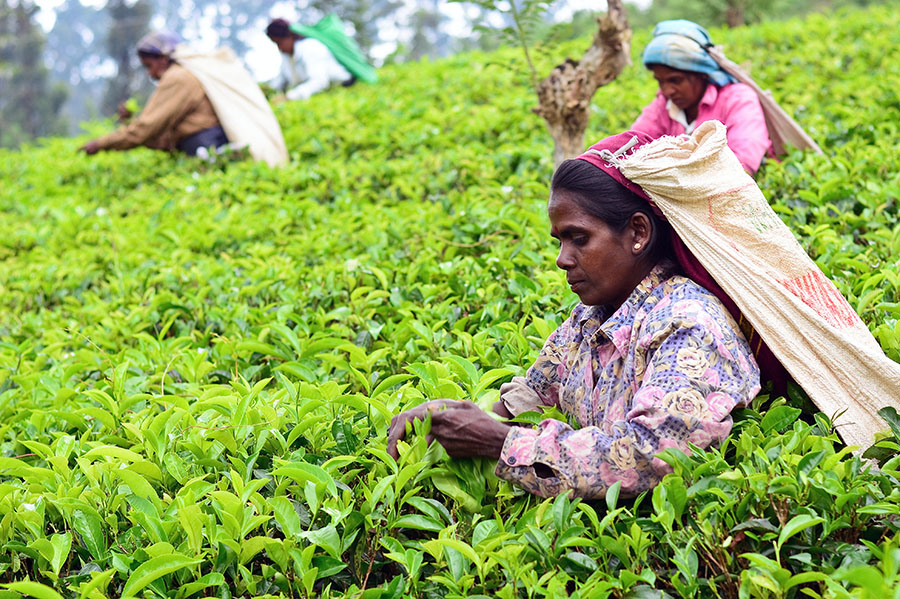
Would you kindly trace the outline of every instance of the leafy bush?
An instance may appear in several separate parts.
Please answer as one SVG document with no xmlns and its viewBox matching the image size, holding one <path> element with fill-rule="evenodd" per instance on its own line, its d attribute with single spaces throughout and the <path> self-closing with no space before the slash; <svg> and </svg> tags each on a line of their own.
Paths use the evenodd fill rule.
<svg viewBox="0 0 900 599">
<path fill-rule="evenodd" d="M 829 415 L 816 414 L 798 388 L 782 399 L 763 395 L 736 416 L 735 432 L 720 448 L 663 456 L 675 469 L 656 490 L 636 500 L 621 501 L 614 487 L 604 503 L 534 498 L 495 478 L 489 461 L 447 459 L 415 436 L 398 464 L 385 454 L 385 428 L 392 414 L 431 397 L 472 398 L 487 406 L 500 383 L 526 370 L 544 340 L 576 301 L 554 267 L 545 214 L 551 147 L 517 70 L 518 49 L 384 69 L 378 86 L 357 86 L 276 108 L 292 152 L 292 167 L 278 171 L 250 162 L 203 163 L 144 150 L 88 158 L 74 153 L 79 140 L 52 139 L 19 152 L 0 152 L 0 209 L 5 227 L 0 244 L 0 575 L 3 597 L 175 597 L 207 596 L 436 597 L 897 597 L 900 586 L 898 427 L 879 444 L 880 469 L 840 444 Z M 898 138 L 900 69 L 890 50 L 900 44 L 900 13 L 888 7 L 714 33 L 734 59 L 749 61 L 755 74 L 827 150 L 824 156 L 796 153 L 765 166 L 758 180 L 775 207 L 895 360 L 900 358 L 900 225 L 896 216 L 900 179 Z M 656 92 L 649 74 L 636 66 L 596 95 L 591 140 L 625 128 Z M 575 55 L 583 40 L 559 48 Z M 636 54 L 648 37 L 636 34 Z"/>
</svg>

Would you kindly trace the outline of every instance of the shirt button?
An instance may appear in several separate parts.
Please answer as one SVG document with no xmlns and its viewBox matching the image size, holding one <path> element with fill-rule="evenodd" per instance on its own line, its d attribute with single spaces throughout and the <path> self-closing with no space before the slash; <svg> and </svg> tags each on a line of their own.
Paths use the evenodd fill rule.
<svg viewBox="0 0 900 599">
<path fill-rule="evenodd" d="M 507 461 L 509 465 L 514 465 L 516 462 L 516 458 L 512 456 L 508 458 Z"/>
</svg>

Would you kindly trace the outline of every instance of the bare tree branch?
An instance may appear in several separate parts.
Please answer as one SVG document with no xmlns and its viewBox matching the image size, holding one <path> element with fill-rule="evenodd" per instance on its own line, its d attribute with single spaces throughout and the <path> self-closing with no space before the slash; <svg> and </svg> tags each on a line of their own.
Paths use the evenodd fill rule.
<svg viewBox="0 0 900 599">
<path fill-rule="evenodd" d="M 611 82 L 630 64 L 631 32 L 622 0 L 609 0 L 607 13 L 598 18 L 599 28 L 592 44 L 580 61 L 568 59 L 554 69 L 539 85 L 537 91 L 539 106 L 533 110 L 546 121 L 548 129 L 554 140 L 554 164 L 557 165 L 564 160 L 578 155 L 584 150 L 584 136 L 589 120 L 589 108 L 591 99 L 598 88 Z"/>
</svg>

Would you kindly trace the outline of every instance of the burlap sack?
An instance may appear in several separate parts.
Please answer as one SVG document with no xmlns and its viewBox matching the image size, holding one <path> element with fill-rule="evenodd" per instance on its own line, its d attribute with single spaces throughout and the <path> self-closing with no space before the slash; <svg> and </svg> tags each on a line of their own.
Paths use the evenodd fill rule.
<svg viewBox="0 0 900 599">
<path fill-rule="evenodd" d="M 237 146 L 247 146 L 253 158 L 267 163 L 271 166 L 280 166 L 288 163 L 288 155 L 280 127 L 260 88 L 230 48 L 221 48 L 213 52 L 200 52 L 183 45 L 178 47 L 173 58 L 197 77 L 203 87 L 230 142 Z"/>
<path fill-rule="evenodd" d="M 721 68 L 739 81 L 751 87 L 757 95 L 761 105 L 770 139 L 773 145 L 773 149 L 776 155 L 786 154 L 786 148 L 788 144 L 802 150 L 809 149 L 821 154 L 821 150 L 815 142 L 789 114 L 783 110 L 774 98 L 769 90 L 763 90 L 743 68 L 726 58 L 719 46 L 706 47 L 707 52 L 717 63 Z"/>
<path fill-rule="evenodd" d="M 870 446 L 875 432 L 888 428 L 876 411 L 885 406 L 900 407 L 900 365 L 887 358 L 870 332 L 835 286 L 806 254 L 726 144 L 725 125 L 715 120 L 702 123 L 691 136 L 663 137 L 620 158 L 607 150 L 599 154 L 650 195 L 690 250 L 737 305 L 794 379 L 800 384 L 821 411 L 833 418 L 838 432 L 848 445 Z"/>
</svg>

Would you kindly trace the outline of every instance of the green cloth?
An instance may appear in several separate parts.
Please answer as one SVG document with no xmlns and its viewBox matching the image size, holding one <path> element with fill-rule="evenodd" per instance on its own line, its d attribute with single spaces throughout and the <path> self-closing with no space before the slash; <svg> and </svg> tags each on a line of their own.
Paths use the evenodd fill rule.
<svg viewBox="0 0 900 599">
<path fill-rule="evenodd" d="M 355 40 L 345 34 L 343 24 L 336 14 L 330 14 L 312 26 L 293 24 L 290 30 L 299 35 L 315 39 L 323 43 L 339 63 L 358 79 L 373 84 L 377 79 L 376 71 L 368 62 Z"/>
</svg>

